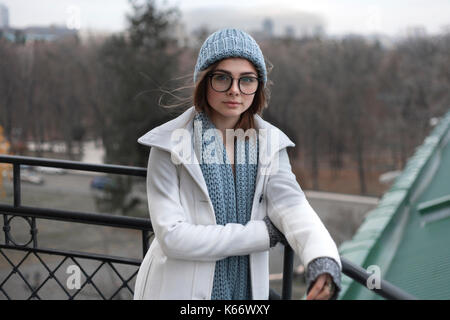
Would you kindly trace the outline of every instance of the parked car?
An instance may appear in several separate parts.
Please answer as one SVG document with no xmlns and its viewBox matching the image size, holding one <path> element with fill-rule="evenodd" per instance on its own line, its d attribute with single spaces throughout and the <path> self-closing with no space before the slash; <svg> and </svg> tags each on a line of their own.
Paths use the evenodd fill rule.
<svg viewBox="0 0 450 320">
<path fill-rule="evenodd" d="M 65 170 L 60 168 L 48 167 L 37 166 L 36 168 L 35 166 L 35 170 L 38 172 L 50 174 L 64 174 L 65 172 Z"/>
<path fill-rule="evenodd" d="M 132 187 L 130 191 L 126 196 L 124 200 L 124 214 L 128 215 L 129 210 L 139 211 L 146 217 L 148 214 L 147 200 L 146 185 L 145 181 L 141 182 L 135 182 Z"/>
<path fill-rule="evenodd" d="M 20 180 L 24 182 L 32 183 L 33 184 L 42 185 L 44 182 L 44 180 L 42 176 L 35 173 L 31 171 L 27 170 L 21 170 L 20 176 Z"/>
<path fill-rule="evenodd" d="M 101 191 L 111 190 L 117 187 L 116 184 L 113 179 L 107 176 L 96 176 L 91 180 L 91 184 L 90 185 L 92 189 L 103 190 Z"/>
<path fill-rule="evenodd" d="M 93 196 L 97 206 L 97 210 L 101 212 L 115 213 L 125 215 L 144 216 L 148 216 L 146 188 L 145 180 L 140 182 L 134 182 L 129 189 L 123 185 L 120 185 L 120 182 L 108 176 L 97 176 L 92 179 L 90 184 Z"/>
<path fill-rule="evenodd" d="M 93 194 L 97 201 L 111 201 L 113 196 L 113 192 L 118 189 L 118 185 L 117 184 L 111 177 L 107 176 L 95 176 L 91 181 L 90 186 Z"/>
</svg>

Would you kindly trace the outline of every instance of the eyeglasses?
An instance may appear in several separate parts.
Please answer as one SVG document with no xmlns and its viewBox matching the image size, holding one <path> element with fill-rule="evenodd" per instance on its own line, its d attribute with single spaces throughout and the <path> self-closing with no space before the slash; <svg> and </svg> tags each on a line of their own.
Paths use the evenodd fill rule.
<svg viewBox="0 0 450 320">
<path fill-rule="evenodd" d="M 226 92 L 231 88 L 234 78 L 229 75 L 222 73 L 211 73 L 209 75 L 211 87 L 218 92 Z M 238 86 L 242 94 L 249 95 L 255 94 L 258 88 L 259 84 L 259 78 L 251 76 L 243 76 L 235 80 L 238 80 Z"/>
</svg>

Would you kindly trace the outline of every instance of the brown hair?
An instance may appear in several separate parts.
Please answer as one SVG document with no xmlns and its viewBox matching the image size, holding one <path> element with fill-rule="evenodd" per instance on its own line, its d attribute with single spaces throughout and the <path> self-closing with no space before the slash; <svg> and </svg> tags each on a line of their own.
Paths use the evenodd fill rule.
<svg viewBox="0 0 450 320">
<path fill-rule="evenodd" d="M 179 101 L 179 103 L 168 105 L 162 105 L 161 101 L 162 99 L 162 95 L 159 100 L 159 105 L 166 108 L 174 108 L 187 105 L 191 106 L 194 105 L 197 111 L 205 112 L 209 116 L 211 117 L 212 109 L 207 100 L 207 91 L 208 79 L 207 75 L 222 61 L 217 61 L 201 72 L 199 74 L 197 82 L 193 86 L 193 92 L 191 96 L 187 98 L 181 98 L 174 94 L 175 92 L 185 90 L 192 87 L 192 86 L 187 85 L 174 90 L 172 92 L 163 90 L 163 93 L 167 93 L 173 98 Z M 265 86 L 261 83 L 256 92 L 252 104 L 241 116 L 234 129 L 242 129 L 245 131 L 249 129 L 256 129 L 255 126 L 253 116 L 255 114 L 262 116 L 263 110 L 268 107 L 268 102 L 270 98 L 270 87 L 273 83 L 268 79 Z M 269 75 L 273 65 L 267 60 L 267 71 Z"/>
</svg>

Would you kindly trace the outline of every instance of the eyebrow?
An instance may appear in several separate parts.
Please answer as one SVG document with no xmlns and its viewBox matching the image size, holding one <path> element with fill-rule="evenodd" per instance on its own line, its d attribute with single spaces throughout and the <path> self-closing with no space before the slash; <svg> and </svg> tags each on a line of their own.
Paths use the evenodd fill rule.
<svg viewBox="0 0 450 320">
<path fill-rule="evenodd" d="M 216 69 L 212 71 L 216 72 L 217 71 L 229 74 L 230 75 L 231 75 L 233 74 L 229 71 L 221 69 Z M 245 75 L 252 74 L 257 76 L 258 75 L 254 72 L 251 72 L 250 71 L 246 72 L 240 73 L 240 75 Z"/>
</svg>

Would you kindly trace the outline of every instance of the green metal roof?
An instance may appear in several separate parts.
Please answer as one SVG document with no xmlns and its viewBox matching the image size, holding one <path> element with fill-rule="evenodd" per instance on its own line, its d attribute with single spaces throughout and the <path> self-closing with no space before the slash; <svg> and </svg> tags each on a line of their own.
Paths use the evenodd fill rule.
<svg viewBox="0 0 450 320">
<path fill-rule="evenodd" d="M 343 243 L 339 248 L 340 254 L 344 257 L 366 269 L 372 265 L 380 266 L 382 278 L 421 299 L 450 299 L 450 128 L 450 112 L 448 112 L 410 159 L 402 172 L 388 192 L 384 194 L 377 207 L 368 213 L 364 221 L 351 240 Z M 347 276 L 343 276 L 340 299 L 382 299 L 367 288 L 355 282 Z"/>
</svg>

